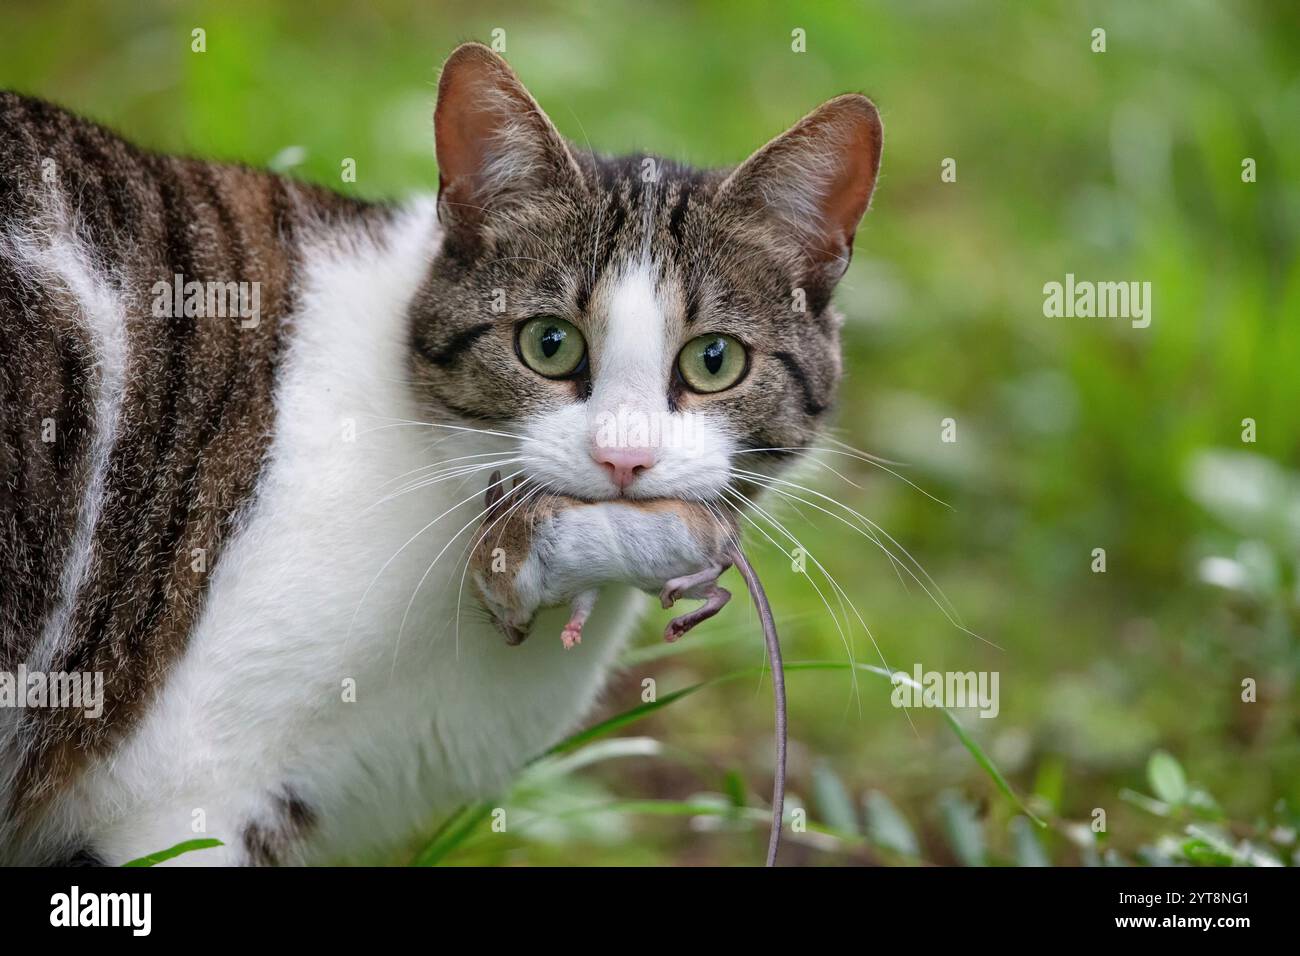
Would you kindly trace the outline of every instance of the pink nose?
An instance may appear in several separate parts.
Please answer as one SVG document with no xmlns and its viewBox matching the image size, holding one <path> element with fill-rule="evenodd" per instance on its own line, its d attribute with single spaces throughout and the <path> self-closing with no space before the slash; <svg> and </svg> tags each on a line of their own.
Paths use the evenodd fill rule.
<svg viewBox="0 0 1300 956">
<path fill-rule="evenodd" d="M 592 458 L 609 473 L 611 479 L 620 491 L 626 489 L 635 479 L 640 474 L 652 467 L 656 461 L 653 449 L 615 447 L 605 448 L 597 447 L 592 450 Z"/>
</svg>

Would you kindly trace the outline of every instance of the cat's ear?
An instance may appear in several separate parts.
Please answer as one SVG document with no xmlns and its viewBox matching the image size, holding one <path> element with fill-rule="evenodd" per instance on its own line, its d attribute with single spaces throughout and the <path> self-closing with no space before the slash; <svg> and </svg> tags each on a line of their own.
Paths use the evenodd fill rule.
<svg viewBox="0 0 1300 956">
<path fill-rule="evenodd" d="M 452 52 L 441 73 L 434 123 L 440 180 L 439 219 L 448 227 L 476 225 L 488 209 L 548 186 L 577 182 L 580 174 L 576 162 L 558 131 L 502 58 L 479 43 L 465 43 Z"/>
<path fill-rule="evenodd" d="M 882 152 L 882 127 L 876 106 L 865 96 L 846 93 L 823 104 L 783 134 L 766 144 L 725 179 L 719 197 L 754 220 L 770 222 L 782 235 L 797 243 L 817 275 L 834 283 L 847 268 L 856 229 L 869 204 L 876 182 Z"/>
</svg>

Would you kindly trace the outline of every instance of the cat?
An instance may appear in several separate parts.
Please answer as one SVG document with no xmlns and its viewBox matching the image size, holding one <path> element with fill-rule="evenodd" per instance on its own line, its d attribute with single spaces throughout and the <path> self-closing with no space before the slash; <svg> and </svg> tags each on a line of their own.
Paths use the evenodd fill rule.
<svg viewBox="0 0 1300 956">
<path fill-rule="evenodd" d="M 67 706 L 0 707 L 0 862 L 113 865 L 205 835 L 222 845 L 175 857 L 175 864 L 269 865 L 388 861 L 461 801 L 501 792 L 516 771 L 587 715 L 643 605 L 632 588 L 604 590 L 574 653 L 549 638 L 509 647 L 464 585 L 464 559 L 491 470 L 537 494 L 562 494 L 594 504 L 676 498 L 729 506 L 734 466 L 775 476 L 825 427 L 840 376 L 839 318 L 830 301 L 877 180 L 883 135 L 876 107 L 857 93 L 831 99 L 732 169 L 699 170 L 648 154 L 609 159 L 566 142 L 501 56 L 472 42 L 454 50 L 440 76 L 434 120 L 439 193 L 404 203 L 370 203 L 252 168 L 155 154 L 37 98 L 0 93 L 0 676 L 83 674 L 103 677 L 100 716 Z M 611 441 L 595 433 L 624 419 L 652 423 Z M 566 618 L 561 608 L 539 614 L 533 626 L 555 636 Z M 649 442 L 660 421 L 675 440 Z"/>
</svg>

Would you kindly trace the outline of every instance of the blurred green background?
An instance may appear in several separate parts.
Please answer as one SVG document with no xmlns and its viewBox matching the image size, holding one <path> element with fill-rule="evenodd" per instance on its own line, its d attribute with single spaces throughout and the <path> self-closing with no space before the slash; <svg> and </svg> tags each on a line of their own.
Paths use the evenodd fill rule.
<svg viewBox="0 0 1300 956">
<path fill-rule="evenodd" d="M 853 89 L 875 97 L 887 128 L 882 178 L 837 300 L 845 316 L 846 373 L 836 438 L 907 465 L 893 469 L 952 506 L 944 507 L 872 464 L 835 454 L 795 479 L 871 517 L 924 565 L 980 640 L 952 625 L 930 597 L 859 532 L 811 507 L 773 500 L 774 513 L 846 591 L 893 668 L 999 672 L 1000 715 L 954 714 L 1048 827 L 1033 828 L 933 711 L 894 709 L 887 678 L 839 671 L 791 673 L 792 800 L 811 822 L 784 850 L 785 863 L 1294 863 L 1300 790 L 1300 720 L 1295 691 L 1300 590 L 1300 20 L 1287 4 L 1218 2 L 985 4 L 947 0 L 879 4 L 367 2 L 0 3 L 0 84 L 53 99 L 155 148 L 265 164 L 371 198 L 436 188 L 430 120 L 439 63 L 459 40 L 504 37 L 506 55 L 566 136 L 605 151 L 645 149 L 701 164 L 732 164 L 826 98 Z M 509 796 L 506 833 L 479 822 L 423 858 L 452 863 L 756 863 L 767 838 L 762 812 L 770 788 L 772 715 L 769 683 L 753 675 L 707 687 L 569 759 L 536 765 Z M 637 707 L 647 676 L 666 694 L 764 660 L 748 602 L 735 600 L 720 619 L 665 655 L 656 611 L 597 717 Z M 807 576 L 750 537 L 782 623 L 787 660 L 847 660 L 841 625 L 859 662 L 882 663 L 852 612 L 843 611 L 812 561 Z M 1043 283 L 1079 279 L 1151 282 L 1154 321 L 1143 330 L 1122 319 L 1043 317 Z M 356 184 L 339 181 L 344 157 L 356 159 Z M 206 30 L 206 53 L 191 53 L 192 29 Z M 956 159 L 956 182 L 941 181 L 943 159 Z M 1242 182 L 1243 159 L 1255 159 L 1257 182 Z M 956 442 L 940 440 L 946 418 L 956 421 Z M 805 30 L 806 52 L 792 51 L 793 30 Z M 1106 52 L 1093 52 L 1095 28 L 1106 30 Z M 1105 549 L 1105 573 L 1093 571 L 1095 548 Z"/>
</svg>

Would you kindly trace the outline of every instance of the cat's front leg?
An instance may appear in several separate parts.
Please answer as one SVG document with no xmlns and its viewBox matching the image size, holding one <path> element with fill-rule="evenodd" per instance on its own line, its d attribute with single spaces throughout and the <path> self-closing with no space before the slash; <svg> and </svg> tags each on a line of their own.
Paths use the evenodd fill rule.
<svg viewBox="0 0 1300 956">
<path fill-rule="evenodd" d="M 101 864 L 115 866 L 200 840 L 216 840 L 214 845 L 195 847 L 174 856 L 165 856 L 157 865 L 176 866 L 275 866 L 305 863 L 320 820 L 316 807 L 292 787 L 283 783 L 265 786 L 257 784 L 231 790 L 216 786 L 158 803 L 148 802 L 126 806 L 90 832 L 86 848 L 89 856 Z M 121 799 L 119 794 L 101 792 L 100 799 Z"/>
</svg>

